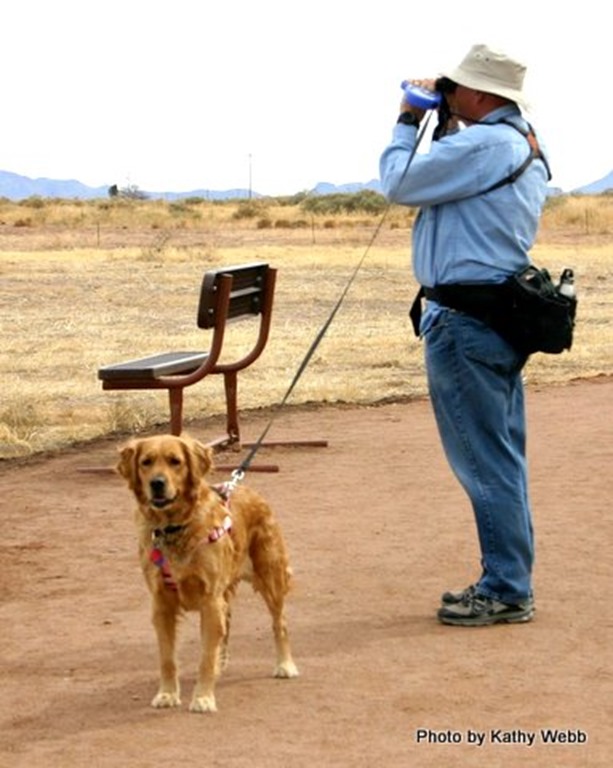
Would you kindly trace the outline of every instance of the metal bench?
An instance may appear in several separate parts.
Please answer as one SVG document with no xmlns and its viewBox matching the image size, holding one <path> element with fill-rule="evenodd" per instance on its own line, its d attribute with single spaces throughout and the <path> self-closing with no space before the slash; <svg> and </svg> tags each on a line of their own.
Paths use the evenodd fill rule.
<svg viewBox="0 0 613 768">
<path fill-rule="evenodd" d="M 223 447 L 233 444 L 240 444 L 240 433 L 237 403 L 237 373 L 248 367 L 260 356 L 266 345 L 270 329 L 276 274 L 276 270 L 265 263 L 252 263 L 207 271 L 204 275 L 201 288 L 197 319 L 198 328 L 213 330 L 209 348 L 205 351 L 171 351 L 101 367 L 97 372 L 104 390 L 167 389 L 169 398 L 171 434 L 181 435 L 183 423 L 183 390 L 213 374 L 223 374 L 226 400 L 226 435 L 208 444 Z M 257 315 L 259 323 L 256 340 L 250 352 L 234 362 L 220 362 L 227 321 Z"/>
</svg>

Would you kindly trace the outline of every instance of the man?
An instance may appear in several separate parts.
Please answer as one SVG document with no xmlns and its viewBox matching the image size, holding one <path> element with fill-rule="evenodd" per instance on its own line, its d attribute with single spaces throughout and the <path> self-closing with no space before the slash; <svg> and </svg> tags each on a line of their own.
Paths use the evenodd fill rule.
<svg viewBox="0 0 613 768">
<path fill-rule="evenodd" d="M 424 110 L 403 101 L 392 142 L 382 154 L 380 165 L 382 184 L 386 195 L 392 202 L 421 207 L 413 229 L 413 268 L 418 283 L 425 288 L 426 307 L 417 325 L 424 342 L 429 391 L 443 447 L 450 465 L 473 505 L 481 552 L 481 573 L 475 583 L 460 591 L 443 593 L 438 619 L 445 624 L 469 626 L 530 621 L 534 611 L 532 576 L 534 556 L 533 529 L 527 484 L 524 395 L 521 372 L 527 358 L 491 328 L 479 313 L 451 309 L 444 289 L 488 291 L 529 264 L 528 252 L 534 242 L 550 172 L 537 140 L 522 116 L 524 65 L 484 45 L 475 45 L 457 68 L 435 82 L 444 93 L 435 138 L 427 154 L 413 154 Z M 412 81 L 434 89 L 435 81 Z"/>
</svg>

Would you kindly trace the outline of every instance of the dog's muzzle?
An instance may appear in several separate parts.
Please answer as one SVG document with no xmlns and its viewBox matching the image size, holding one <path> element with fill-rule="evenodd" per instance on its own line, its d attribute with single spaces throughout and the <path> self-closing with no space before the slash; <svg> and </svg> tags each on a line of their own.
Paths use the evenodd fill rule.
<svg viewBox="0 0 613 768">
<path fill-rule="evenodd" d="M 167 492 L 167 482 L 165 476 L 158 476 L 151 479 L 149 483 L 150 491 L 150 498 L 151 504 L 157 508 L 161 508 L 173 502 L 175 497 L 168 497 Z"/>
</svg>

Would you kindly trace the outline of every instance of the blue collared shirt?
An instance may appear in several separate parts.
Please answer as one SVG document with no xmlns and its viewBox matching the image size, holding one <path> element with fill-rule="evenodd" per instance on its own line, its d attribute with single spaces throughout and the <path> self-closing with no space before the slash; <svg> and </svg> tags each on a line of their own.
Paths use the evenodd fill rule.
<svg viewBox="0 0 613 768">
<path fill-rule="evenodd" d="M 382 154 L 380 162 L 381 183 L 386 197 L 395 203 L 421 207 L 413 228 L 413 268 L 418 284 L 430 287 L 444 283 L 499 282 L 528 265 L 528 253 L 533 244 L 546 194 L 547 170 L 542 160 L 535 159 L 517 180 L 487 194 L 481 193 L 516 170 L 529 155 L 530 148 L 525 137 L 511 126 L 498 123 L 501 119 L 509 120 L 524 128 L 528 127 L 516 106 L 506 105 L 488 114 L 483 124 L 475 124 L 432 143 L 428 153 L 415 155 L 406 174 L 407 161 L 416 143 L 417 128 L 400 124 L 395 125 L 392 142 Z"/>
</svg>

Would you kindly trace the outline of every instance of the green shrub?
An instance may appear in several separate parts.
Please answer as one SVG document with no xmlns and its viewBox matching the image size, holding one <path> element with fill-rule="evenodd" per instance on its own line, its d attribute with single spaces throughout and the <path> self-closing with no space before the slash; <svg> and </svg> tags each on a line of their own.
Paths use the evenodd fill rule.
<svg viewBox="0 0 613 768">
<path fill-rule="evenodd" d="M 377 214 L 383 212 L 388 204 L 384 196 L 372 190 L 364 190 L 350 194 L 344 193 L 338 193 L 320 196 L 313 196 L 305 198 L 301 204 L 302 209 L 314 214 L 331 215 L 342 213 L 360 213 Z"/>
<path fill-rule="evenodd" d="M 263 201 L 249 200 L 239 202 L 237 209 L 233 214 L 232 218 L 236 220 L 255 218 L 257 216 L 261 216 L 266 208 L 266 204 Z"/>
<path fill-rule="evenodd" d="M 18 205 L 24 207 L 28 207 L 34 209 L 41 209 L 45 207 L 45 200 L 38 196 L 33 196 L 19 201 Z"/>
</svg>

